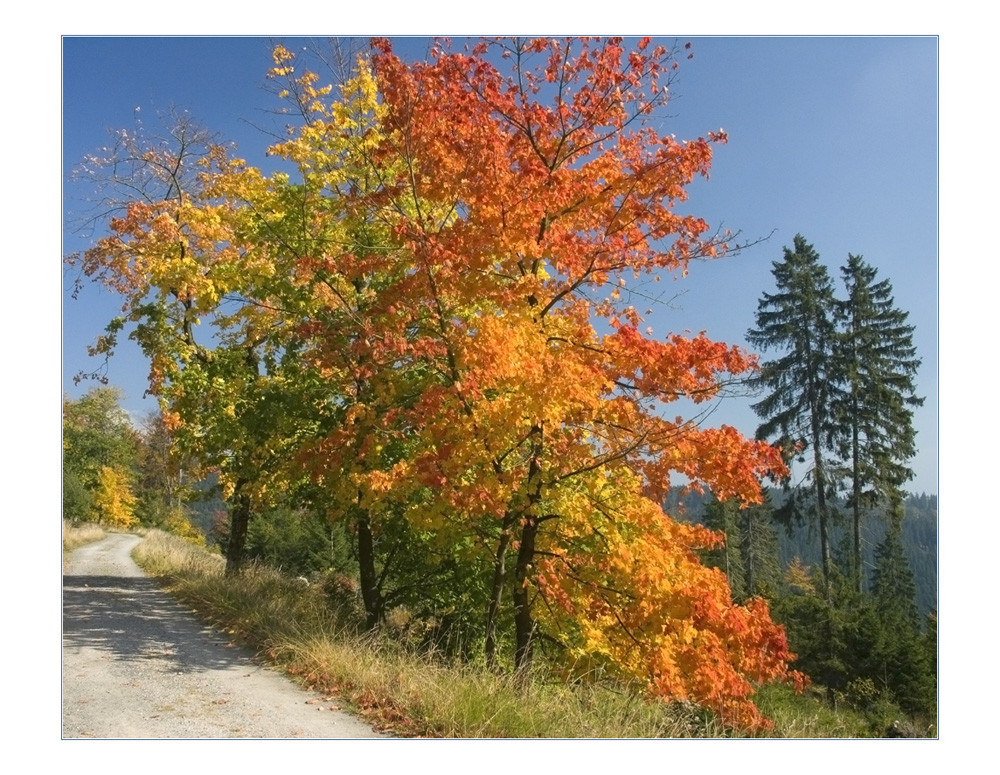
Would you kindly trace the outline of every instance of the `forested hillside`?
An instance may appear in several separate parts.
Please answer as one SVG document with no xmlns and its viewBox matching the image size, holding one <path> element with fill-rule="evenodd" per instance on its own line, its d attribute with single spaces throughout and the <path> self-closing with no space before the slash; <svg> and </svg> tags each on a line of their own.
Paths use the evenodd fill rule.
<svg viewBox="0 0 1000 775">
<path fill-rule="evenodd" d="M 905 498 L 905 515 L 902 527 L 902 544 L 914 576 L 917 606 L 922 617 L 937 609 L 937 550 L 938 544 L 937 495 L 911 494 Z M 796 557 L 805 565 L 818 566 L 820 560 L 815 527 L 809 524 L 792 523 L 785 526 L 779 525 L 776 531 L 778 558 L 782 569 L 787 569 Z M 668 513 L 678 513 L 684 519 L 701 524 L 705 524 L 705 505 L 713 499 L 710 494 L 689 493 L 682 496 L 673 491 L 665 504 Z M 865 519 L 863 549 L 866 574 L 866 588 L 870 588 L 875 549 L 885 537 L 885 524 L 876 512 L 868 512 Z M 835 520 L 832 530 L 834 547 L 842 547 L 849 536 L 849 526 L 842 520 Z M 785 496 L 781 488 L 768 488 L 771 501 L 777 510 L 784 501 Z M 843 500 L 833 502 L 834 513 L 845 514 Z"/>
</svg>

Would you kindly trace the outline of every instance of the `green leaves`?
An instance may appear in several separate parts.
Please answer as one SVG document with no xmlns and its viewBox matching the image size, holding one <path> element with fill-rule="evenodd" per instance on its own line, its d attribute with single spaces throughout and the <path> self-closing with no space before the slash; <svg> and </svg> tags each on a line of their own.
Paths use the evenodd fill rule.
<svg viewBox="0 0 1000 775">
<path fill-rule="evenodd" d="M 85 270 L 124 294 L 137 339 L 151 362 L 150 389 L 160 400 L 177 445 L 207 468 L 218 468 L 232 514 L 228 569 L 237 570 L 253 513 L 284 514 L 277 506 L 306 505 L 347 523 L 356 541 L 360 585 L 368 626 L 378 625 L 391 602 L 417 603 L 430 594 L 467 626 L 485 611 L 484 650 L 494 649 L 500 623 L 512 628 L 515 668 L 525 670 L 542 642 L 585 660 L 610 660 L 620 678 L 668 699 L 694 698 L 742 725 L 764 724 L 749 699 L 756 681 L 789 679 L 787 643 L 759 600 L 736 606 L 721 574 L 698 563 L 693 550 L 716 542 L 713 533 L 676 523 L 658 506 L 676 474 L 747 503 L 760 499 L 760 476 L 785 472 L 777 451 L 728 429 L 660 417 L 660 406 L 680 398 L 711 401 L 725 378 L 752 370 L 752 356 L 703 336 L 654 339 L 620 293 L 632 277 L 664 271 L 686 272 L 691 258 L 716 256 L 725 249 L 701 219 L 674 212 L 691 180 L 708 172 L 715 135 L 682 143 L 641 126 L 645 116 L 665 103 L 673 53 L 661 46 L 626 53 L 615 39 L 497 43 L 515 53 L 507 73 L 482 58 L 439 49 L 428 63 L 405 64 L 380 40 L 337 93 L 278 47 L 273 71 L 302 122 L 268 152 L 295 166 L 295 174 L 266 175 L 216 146 L 208 147 L 196 177 L 171 178 L 169 197 L 149 191 L 110 224 L 112 235 L 88 251 Z M 182 144 L 155 148 L 158 159 L 184 159 Z M 615 332 L 598 334 L 597 316 L 610 319 Z"/>
</svg>

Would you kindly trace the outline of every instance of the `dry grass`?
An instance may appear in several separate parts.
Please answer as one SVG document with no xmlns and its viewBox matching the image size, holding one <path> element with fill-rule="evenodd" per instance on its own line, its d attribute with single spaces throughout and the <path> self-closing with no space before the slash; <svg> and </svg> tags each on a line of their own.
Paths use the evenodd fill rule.
<svg viewBox="0 0 1000 775">
<path fill-rule="evenodd" d="M 63 556 L 84 545 L 98 541 L 105 537 L 105 530 L 95 523 L 80 523 L 74 526 L 67 520 L 63 520 Z"/>
<path fill-rule="evenodd" d="M 172 534 L 153 529 L 146 532 L 143 542 L 139 544 L 133 552 L 134 559 L 148 573 L 153 576 L 188 575 L 193 577 L 222 578 L 226 562 L 220 555 L 212 553 Z"/>
<path fill-rule="evenodd" d="M 137 562 L 149 573 L 162 579 L 171 591 L 205 618 L 303 683 L 330 695 L 333 701 L 366 717 L 376 728 L 402 736 L 470 738 L 711 738 L 732 736 L 700 708 L 649 702 L 602 682 L 570 686 L 538 678 L 523 685 L 474 665 L 451 663 L 401 648 L 397 640 L 358 633 L 356 620 L 342 613 L 352 608 L 330 600 L 330 591 L 317 583 L 307 587 L 268 568 L 250 568 L 235 578 L 225 578 L 222 558 L 166 533 L 151 531 L 133 554 Z M 777 689 L 760 694 L 762 710 L 776 722 L 774 737 L 866 737 L 861 721 L 828 711 L 819 700 Z"/>
<path fill-rule="evenodd" d="M 782 738 L 853 738 L 872 737 L 875 731 L 863 715 L 846 708 L 835 710 L 818 695 L 819 690 L 811 689 L 799 696 L 787 686 L 769 686 L 760 691 L 756 698 L 757 704 L 763 713 L 773 720 Z"/>
<path fill-rule="evenodd" d="M 405 653 L 383 640 L 317 635 L 287 641 L 277 657 L 289 671 L 326 692 L 347 697 L 359 709 L 382 726 L 403 735 L 462 738 L 642 738 L 722 736 L 723 730 L 707 725 L 701 712 L 653 703 L 600 686 L 569 686 L 532 680 L 525 689 L 510 676 L 496 675 L 474 665 L 447 665 L 428 656 Z"/>
</svg>

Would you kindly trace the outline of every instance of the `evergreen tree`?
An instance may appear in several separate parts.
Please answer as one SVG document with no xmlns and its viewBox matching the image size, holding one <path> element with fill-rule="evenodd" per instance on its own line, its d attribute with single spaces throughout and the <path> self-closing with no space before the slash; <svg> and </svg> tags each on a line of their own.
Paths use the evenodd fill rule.
<svg viewBox="0 0 1000 775">
<path fill-rule="evenodd" d="M 875 551 L 875 567 L 873 577 L 873 595 L 878 610 L 883 619 L 891 619 L 898 624 L 914 628 L 919 628 L 919 616 L 915 601 L 916 590 L 913 575 L 904 551 L 899 528 L 894 526 L 887 532 L 885 538 Z"/>
<path fill-rule="evenodd" d="M 718 501 L 714 498 L 705 505 L 703 522 L 707 527 L 725 532 L 726 540 L 724 546 L 706 553 L 706 562 L 721 569 L 726 573 L 734 599 L 740 602 L 754 596 L 773 598 L 779 587 L 782 575 L 778 553 L 778 543 L 771 517 L 773 509 L 768 495 L 763 504 L 741 508 L 737 500 Z"/>
<path fill-rule="evenodd" d="M 879 638 L 873 654 L 875 679 L 883 682 L 901 708 L 911 713 L 931 713 L 936 699 L 936 682 L 931 652 L 927 645 L 927 638 L 921 634 L 919 617 L 915 601 L 915 587 L 913 575 L 903 549 L 899 528 L 894 526 L 887 533 L 885 538 L 876 551 L 875 572 L 873 582 L 873 596 L 879 624 Z"/>
<path fill-rule="evenodd" d="M 793 248 L 784 248 L 784 261 L 774 262 L 772 271 L 778 288 L 775 294 L 763 293 L 756 315 L 756 328 L 747 332 L 748 341 L 762 350 L 783 350 L 785 354 L 762 364 L 760 372 L 750 383 L 768 393 L 752 407 L 764 421 L 757 430 L 758 438 L 773 439 L 788 452 L 811 449 L 807 478 L 811 481 L 819 526 L 824 592 L 829 599 L 832 568 L 830 541 L 830 517 L 827 501 L 833 470 L 827 458 L 832 431 L 831 402 L 835 391 L 833 353 L 835 340 L 834 313 L 836 301 L 829 273 L 812 246 L 800 235 L 795 235 Z"/>
<path fill-rule="evenodd" d="M 930 662 L 931 671 L 932 675 L 937 676 L 937 652 L 938 648 L 937 621 L 937 614 L 934 609 L 927 614 L 924 634 L 926 647 Z"/>
<path fill-rule="evenodd" d="M 772 519 L 773 509 L 769 494 L 765 494 L 765 498 L 762 504 L 745 508 L 739 512 L 740 521 L 741 545 L 747 592 L 749 596 L 774 597 L 780 585 L 782 574 L 778 551 L 778 542 Z"/>
<path fill-rule="evenodd" d="M 705 505 L 703 519 L 705 526 L 717 531 L 725 533 L 725 542 L 722 546 L 706 551 L 704 555 L 704 563 L 720 569 L 726 574 L 733 598 L 738 601 L 744 600 L 749 597 L 741 544 L 742 538 L 739 526 L 739 504 L 735 500 L 721 501 L 714 498 Z"/>
<path fill-rule="evenodd" d="M 785 627 L 790 647 L 797 656 L 795 667 L 805 673 L 814 681 L 827 688 L 827 696 L 831 703 L 835 703 L 836 693 L 843 690 L 851 679 L 850 668 L 844 658 L 851 656 L 844 619 L 844 613 L 839 605 L 817 590 L 813 577 L 813 568 L 794 558 L 785 573 L 782 592 L 772 605 L 773 617 Z M 834 577 L 829 584 L 831 592 L 837 588 Z"/>
<path fill-rule="evenodd" d="M 834 404 L 841 457 L 849 463 L 851 488 L 847 501 L 853 520 L 852 579 L 859 593 L 863 585 L 861 519 L 864 508 L 888 503 L 892 514 L 901 513 L 902 487 L 914 474 L 906 464 L 916 452 L 912 407 L 921 405 L 924 399 L 914 396 L 914 377 L 920 364 L 912 341 L 913 327 L 905 323 L 909 314 L 895 308 L 890 281 L 876 281 L 877 270 L 859 256 L 849 255 L 847 264 L 841 269 L 848 297 L 836 305 L 836 319 L 842 324 L 836 353 L 837 371 L 845 386 Z"/>
</svg>

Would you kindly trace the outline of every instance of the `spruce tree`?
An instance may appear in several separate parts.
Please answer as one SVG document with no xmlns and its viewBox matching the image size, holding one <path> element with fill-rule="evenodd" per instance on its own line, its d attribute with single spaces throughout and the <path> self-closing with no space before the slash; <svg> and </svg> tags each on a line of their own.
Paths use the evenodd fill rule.
<svg viewBox="0 0 1000 775">
<path fill-rule="evenodd" d="M 752 407 L 764 421 L 757 430 L 757 437 L 775 441 L 788 451 L 812 450 L 806 475 L 811 482 L 819 528 L 824 590 L 829 600 L 832 568 L 830 541 L 830 516 L 827 501 L 833 470 L 828 461 L 829 441 L 832 436 L 831 402 L 836 388 L 833 355 L 835 340 L 834 313 L 836 300 L 830 276 L 815 250 L 801 235 L 795 235 L 792 248 L 785 247 L 783 261 L 774 262 L 772 271 L 777 289 L 774 294 L 764 293 L 758 304 L 755 329 L 748 330 L 747 341 L 763 350 L 785 351 L 780 357 L 762 363 L 758 376 L 750 384 L 767 392 L 764 398 Z"/>
<path fill-rule="evenodd" d="M 720 501 L 713 497 L 705 506 L 703 521 L 705 525 L 713 530 L 725 533 L 725 541 L 723 545 L 705 552 L 704 560 L 706 564 L 721 569 L 726 575 L 734 601 L 744 601 L 750 594 L 747 584 L 742 549 L 742 536 L 739 527 L 739 504 L 736 500 Z"/>
<path fill-rule="evenodd" d="M 927 645 L 927 639 L 920 631 L 920 622 L 915 600 L 915 587 L 913 575 L 904 552 L 898 523 L 891 527 L 876 551 L 872 593 L 878 617 L 879 629 L 878 645 L 874 650 L 875 674 L 892 694 L 902 709 L 912 713 L 931 713 L 936 700 L 936 681 L 932 659 L 933 655 Z"/>
<path fill-rule="evenodd" d="M 833 405 L 837 420 L 840 455 L 848 462 L 851 487 L 847 500 L 853 519 L 852 579 L 859 593 L 863 586 L 861 516 L 865 508 L 888 504 L 890 514 L 902 513 L 902 486 L 914 475 L 906 463 L 916 452 L 912 408 L 922 404 L 924 399 L 915 397 L 914 377 L 920 364 L 912 341 L 913 327 L 905 322 L 909 314 L 895 307 L 890 280 L 876 281 L 877 270 L 858 256 L 849 254 L 848 262 L 841 270 L 848 297 L 837 303 L 836 317 L 841 329 L 838 340 L 836 368 L 845 387 Z"/>
<path fill-rule="evenodd" d="M 919 615 L 915 601 L 916 593 L 914 577 L 904 551 L 899 527 L 892 527 L 887 532 L 884 539 L 876 549 L 872 594 L 880 614 L 885 619 L 892 619 L 898 623 L 915 628 L 919 628 Z"/>
<path fill-rule="evenodd" d="M 782 574 L 777 537 L 773 524 L 773 509 L 769 494 L 765 493 L 764 503 L 744 507 L 735 499 L 720 502 L 713 497 L 705 506 L 703 521 L 705 526 L 726 533 L 725 545 L 705 553 L 705 562 L 726 572 L 734 600 L 741 602 L 753 596 L 773 598 L 781 585 Z"/>
<path fill-rule="evenodd" d="M 778 541 L 773 522 L 773 507 L 768 493 L 765 497 L 763 504 L 747 507 L 739 511 L 739 529 L 741 537 L 741 550 L 747 595 L 773 598 L 780 586 L 782 574 L 778 548 Z"/>
</svg>

